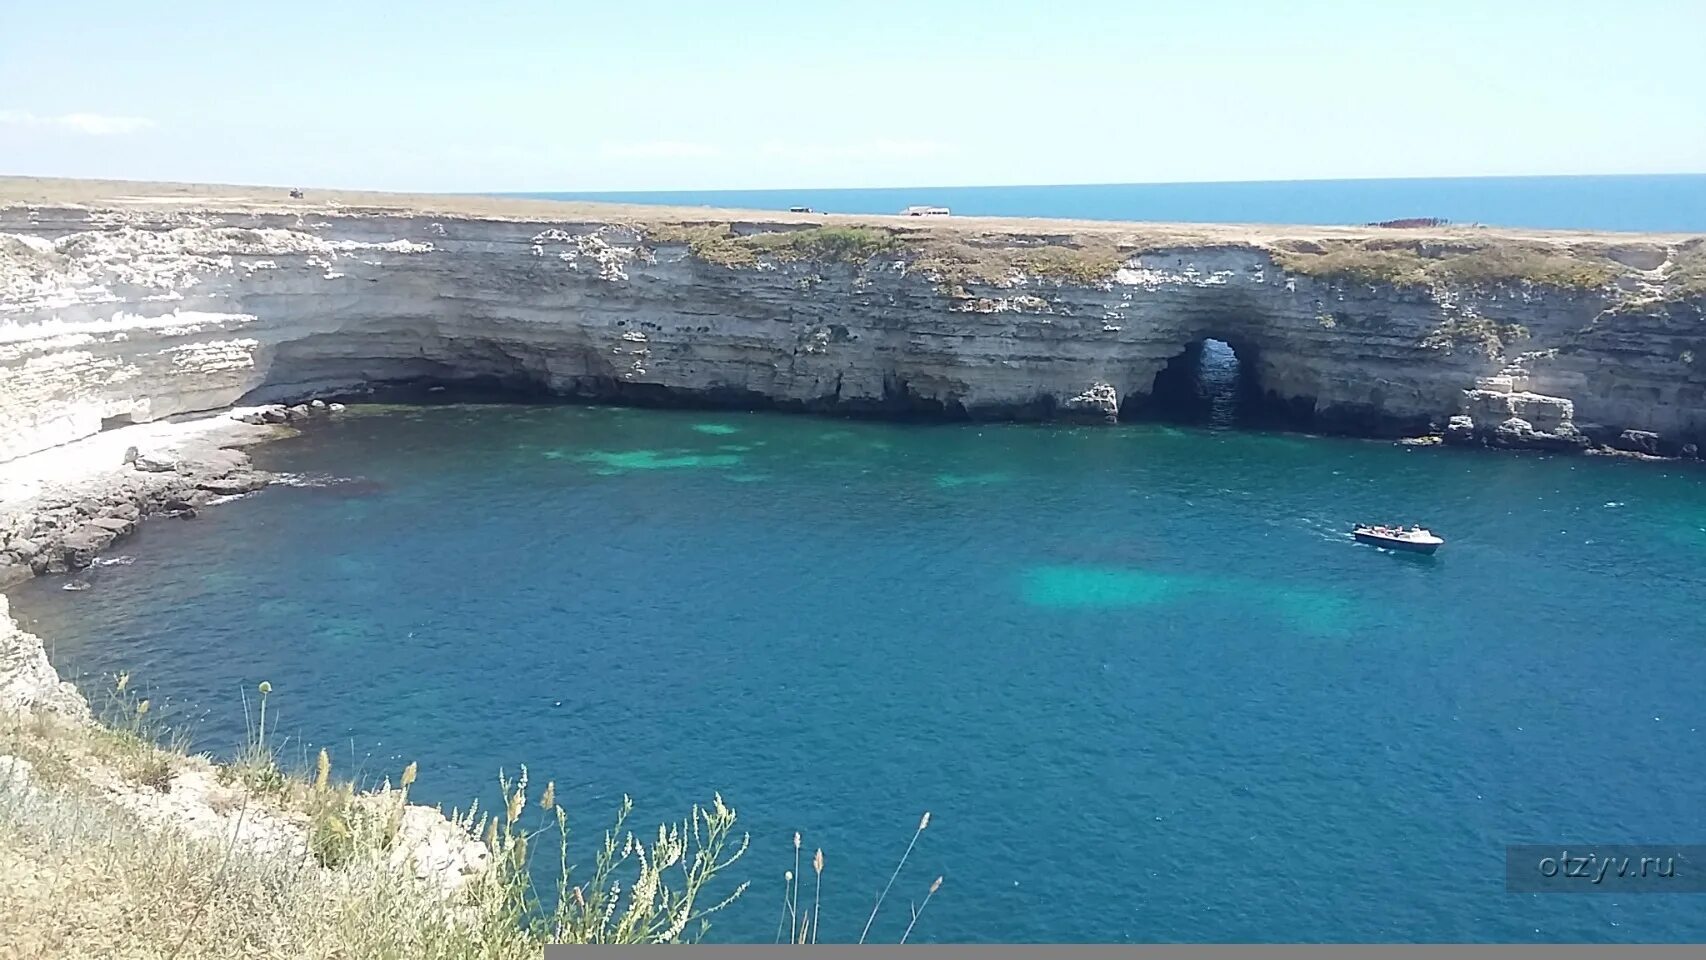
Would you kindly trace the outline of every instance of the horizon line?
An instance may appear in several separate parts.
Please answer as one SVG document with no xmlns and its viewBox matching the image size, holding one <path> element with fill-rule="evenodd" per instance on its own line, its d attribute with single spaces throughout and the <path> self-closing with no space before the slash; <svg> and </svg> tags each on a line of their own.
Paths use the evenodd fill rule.
<svg viewBox="0 0 1706 960">
<path fill-rule="evenodd" d="M 1433 176 L 1377 176 L 1186 180 L 1025 183 L 915 184 L 892 186 L 832 186 L 649 188 L 578 190 L 574 189 L 478 191 L 483 196 L 541 196 L 546 195 L 736 193 L 807 191 L 915 190 L 1012 189 L 1074 187 L 1159 186 L 1227 186 L 1234 185 L 1430 181 L 1455 180 L 1540 180 L 1585 179 L 1672 178 L 1706 177 L 1706 169 L 1687 172 L 1630 173 L 1460 174 Z"/>
</svg>

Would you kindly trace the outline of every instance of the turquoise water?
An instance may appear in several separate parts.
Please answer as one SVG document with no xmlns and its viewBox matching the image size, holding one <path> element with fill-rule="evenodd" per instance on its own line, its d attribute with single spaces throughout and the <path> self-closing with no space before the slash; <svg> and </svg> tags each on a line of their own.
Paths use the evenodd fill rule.
<svg viewBox="0 0 1706 960">
<path fill-rule="evenodd" d="M 1706 174 L 1672 175 L 1485 177 L 1195 183 L 840 189 L 680 191 L 520 194 L 543 198 L 773 210 L 802 205 L 833 213 L 894 214 L 911 205 L 947 205 L 955 215 L 1147 221 L 1315 224 L 1356 224 L 1412 217 L 1437 217 L 1455 222 L 1540 228 L 1645 231 L 1706 232 Z"/>
<path fill-rule="evenodd" d="M 639 824 L 667 817 L 720 789 L 752 833 L 753 849 L 735 870 L 754 887 L 712 932 L 716 938 L 770 940 L 795 829 L 826 852 L 824 938 L 853 939 L 923 810 L 933 817 L 872 936 L 893 942 L 932 877 L 948 878 L 913 937 L 937 941 L 1654 940 L 1706 938 L 1706 898 L 1682 895 L 1512 895 L 1503 890 L 1506 842 L 1701 842 L 1706 784 L 1705 502 L 1701 471 L 1680 465 L 1507 455 L 1172 427 L 900 426 L 801 417 L 584 408 L 449 406 L 355 415 L 257 454 L 268 467 L 346 482 L 272 488 L 189 521 L 154 521 L 122 549 L 135 563 L 99 567 L 81 593 L 44 578 L 13 593 L 24 619 L 53 640 L 56 665 L 90 679 L 123 668 L 197 724 L 200 746 L 225 753 L 242 737 L 240 692 L 265 678 L 298 762 L 326 744 L 340 769 L 379 775 L 419 760 L 418 798 L 452 805 L 492 795 L 497 771 L 526 763 L 591 831 L 630 792 Z M 1345 537 L 1359 519 L 1427 522 L 1450 541 L 1432 560 L 1386 554 Z"/>
</svg>

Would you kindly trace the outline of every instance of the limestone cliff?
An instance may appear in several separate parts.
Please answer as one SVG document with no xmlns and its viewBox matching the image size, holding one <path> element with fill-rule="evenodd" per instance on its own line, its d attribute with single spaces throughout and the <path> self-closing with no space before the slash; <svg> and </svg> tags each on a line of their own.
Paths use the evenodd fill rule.
<svg viewBox="0 0 1706 960">
<path fill-rule="evenodd" d="M 482 381 L 519 390 L 629 402 L 730 403 L 896 415 L 1111 418 L 1142 413 L 1170 361 L 1207 336 L 1230 342 L 1269 413 L 1298 428 L 1376 436 L 1445 433 L 1450 440 L 1569 447 L 1596 441 L 1673 454 L 1706 440 L 1706 247 L 1698 238 L 1494 233 L 1483 230 L 1180 228 L 969 220 L 923 226 L 892 218 L 649 216 L 635 210 L 552 218 L 550 204 L 425 211 L 213 199 L 178 209 L 164 203 L 14 204 L 0 211 L 0 461 L 123 424 L 230 405 L 359 392 L 376 383 Z"/>
</svg>

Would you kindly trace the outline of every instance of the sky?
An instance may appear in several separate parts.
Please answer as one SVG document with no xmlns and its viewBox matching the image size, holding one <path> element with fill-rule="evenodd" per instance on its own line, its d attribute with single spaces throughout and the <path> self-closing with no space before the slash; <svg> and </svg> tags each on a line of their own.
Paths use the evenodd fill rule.
<svg viewBox="0 0 1706 960">
<path fill-rule="evenodd" d="M 1431 0 L 1166 0 L 834 0 L 574 2 L 292 0 L 288 3 L 0 0 L 0 173 L 420 191 L 562 191 L 1040 184 L 1550 174 L 1706 172 L 1706 3 L 1701 0 Z"/>
</svg>

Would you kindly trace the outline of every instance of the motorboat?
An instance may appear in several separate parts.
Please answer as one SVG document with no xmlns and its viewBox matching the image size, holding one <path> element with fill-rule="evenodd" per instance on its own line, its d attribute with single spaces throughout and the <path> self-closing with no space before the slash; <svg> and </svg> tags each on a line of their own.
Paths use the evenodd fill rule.
<svg viewBox="0 0 1706 960">
<path fill-rule="evenodd" d="M 1418 526 L 1412 527 L 1359 524 L 1354 528 L 1353 535 L 1357 541 L 1398 550 L 1427 554 L 1433 554 L 1445 541 L 1425 528 Z"/>
</svg>

